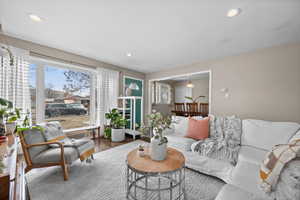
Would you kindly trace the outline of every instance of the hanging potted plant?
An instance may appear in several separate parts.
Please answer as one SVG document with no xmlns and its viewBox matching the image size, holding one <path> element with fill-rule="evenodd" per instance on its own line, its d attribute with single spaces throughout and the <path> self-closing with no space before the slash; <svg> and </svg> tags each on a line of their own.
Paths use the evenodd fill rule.
<svg viewBox="0 0 300 200">
<path fill-rule="evenodd" d="M 14 110 L 9 112 L 6 116 L 6 124 L 5 122 L 6 133 L 11 134 L 13 134 L 15 132 L 16 126 L 17 125 L 16 122 L 19 118 L 20 120 L 20 109 L 16 109 L 18 108 L 14 109 Z"/>
<path fill-rule="evenodd" d="M 24 118 L 21 124 L 16 125 L 16 131 L 18 135 L 21 131 L 22 132 L 29 130 L 37 129 L 41 131 L 45 130 L 40 126 L 31 125 L 29 117 L 28 118 L 29 113 L 27 113 Z"/>
<path fill-rule="evenodd" d="M 111 141 L 114 142 L 119 142 L 124 140 L 125 138 L 125 132 L 124 128 L 127 122 L 127 120 L 122 117 L 122 116 L 117 109 L 112 109 L 110 112 L 105 114 L 106 119 L 108 119 L 110 124 L 111 130 Z"/>
<path fill-rule="evenodd" d="M 151 138 L 150 149 L 150 156 L 152 160 L 156 160 L 158 161 L 163 160 L 166 158 L 167 154 L 167 145 L 168 141 L 166 137 L 164 136 L 163 135 L 163 131 L 166 129 L 170 128 L 170 126 L 172 122 L 171 116 L 163 116 L 161 113 L 154 111 L 149 115 L 147 115 L 147 117 L 149 121 L 149 127 L 142 127 L 142 129 L 140 129 L 144 132 L 148 129 L 152 130 L 153 134 L 153 137 Z"/>
<path fill-rule="evenodd" d="M 12 134 L 15 130 L 16 126 L 16 122 L 19 118 L 20 120 L 20 109 L 15 109 L 13 108 L 13 104 L 9 101 L 5 99 L 1 98 L 0 99 L 0 135 L 4 136 L 5 133 L 10 133 Z"/>
</svg>

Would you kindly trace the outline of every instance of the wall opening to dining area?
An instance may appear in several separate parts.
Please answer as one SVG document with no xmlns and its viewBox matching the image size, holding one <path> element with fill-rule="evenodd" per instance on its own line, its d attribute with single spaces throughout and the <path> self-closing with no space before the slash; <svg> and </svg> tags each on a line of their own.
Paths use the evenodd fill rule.
<svg viewBox="0 0 300 200">
<path fill-rule="evenodd" d="M 211 91 L 211 71 L 202 71 L 196 73 L 160 78 L 162 79 L 149 80 L 149 99 L 151 103 L 149 105 L 149 113 L 154 110 L 163 114 L 164 115 L 190 116 L 200 116 L 205 117 L 210 113 Z"/>
</svg>

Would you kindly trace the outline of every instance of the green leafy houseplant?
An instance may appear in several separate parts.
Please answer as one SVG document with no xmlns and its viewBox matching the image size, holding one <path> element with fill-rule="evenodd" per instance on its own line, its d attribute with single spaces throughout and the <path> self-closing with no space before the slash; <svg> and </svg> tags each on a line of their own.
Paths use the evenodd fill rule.
<svg viewBox="0 0 300 200">
<path fill-rule="evenodd" d="M 200 96 L 193 98 L 194 97 L 185 96 L 184 98 L 193 102 L 193 103 L 197 103 L 200 98 L 205 98 L 205 96 L 200 95 Z"/>
<path fill-rule="evenodd" d="M 29 114 L 27 114 L 24 119 L 22 123 L 22 124 L 16 126 L 17 133 L 18 133 L 29 130 L 36 129 L 43 131 L 43 128 L 39 126 L 34 126 L 30 125 L 30 121 L 28 115 Z"/>
<path fill-rule="evenodd" d="M 9 101 L 5 99 L 1 98 L 0 99 L 0 135 L 3 135 L 5 131 L 5 130 L 4 126 L 6 122 L 6 124 L 10 124 L 15 123 L 19 118 L 20 120 L 20 109 L 16 108 L 14 110 L 12 102 Z"/>
<path fill-rule="evenodd" d="M 111 127 L 107 126 L 104 128 L 104 137 L 107 138 L 111 138 Z"/>
<path fill-rule="evenodd" d="M 105 114 L 106 119 L 110 120 L 109 121 L 110 133 L 111 137 L 110 137 L 112 142 L 120 142 L 124 140 L 125 138 L 125 132 L 124 127 L 126 126 L 127 122 L 127 120 L 123 118 L 123 116 L 119 113 L 118 109 L 112 109 L 111 111 Z M 107 131 L 108 133 L 108 130 Z"/>
<path fill-rule="evenodd" d="M 153 112 L 150 114 L 146 116 L 148 120 L 149 124 L 149 126 L 145 126 L 143 125 L 140 130 L 144 133 L 152 130 L 153 131 L 155 135 L 154 134 L 155 139 L 160 139 L 160 145 L 168 142 L 167 138 L 163 136 L 163 131 L 170 128 L 171 122 L 172 124 L 172 120 L 171 116 L 163 116 L 160 112 L 156 112 L 154 109 Z"/>
<path fill-rule="evenodd" d="M 4 167 L 5 167 L 3 162 L 1 157 L 0 160 L 0 174 L 4 172 L 3 171 Z"/>
<path fill-rule="evenodd" d="M 115 108 L 110 111 L 110 112 L 105 114 L 106 119 L 109 119 L 110 120 L 110 124 L 111 128 L 116 129 L 120 129 L 124 128 L 127 122 L 127 120 L 122 117 L 122 116 L 116 108 Z"/>
</svg>

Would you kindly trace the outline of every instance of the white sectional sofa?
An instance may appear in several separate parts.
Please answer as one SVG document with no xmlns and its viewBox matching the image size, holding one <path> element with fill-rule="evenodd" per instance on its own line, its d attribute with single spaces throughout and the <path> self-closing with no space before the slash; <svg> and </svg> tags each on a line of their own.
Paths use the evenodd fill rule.
<svg viewBox="0 0 300 200">
<path fill-rule="evenodd" d="M 221 179 L 227 183 L 217 195 L 216 200 L 255 200 L 262 199 L 266 200 L 273 199 L 262 191 L 259 187 L 259 172 L 260 166 L 266 154 L 274 145 L 288 143 L 293 138 L 300 138 L 300 124 L 289 122 L 271 122 L 259 120 L 247 119 L 242 121 L 242 126 L 241 147 L 239 153 L 237 164 L 235 166 L 228 162 L 223 161 L 201 156 L 196 152 L 191 151 L 196 141 L 192 139 L 183 137 L 186 133 L 188 125 L 188 118 L 177 116 L 175 120 L 177 123 L 172 125 L 172 128 L 165 133 L 169 141 L 169 146 L 176 148 L 183 152 L 186 158 L 186 166 L 206 174 L 214 176 Z"/>
</svg>

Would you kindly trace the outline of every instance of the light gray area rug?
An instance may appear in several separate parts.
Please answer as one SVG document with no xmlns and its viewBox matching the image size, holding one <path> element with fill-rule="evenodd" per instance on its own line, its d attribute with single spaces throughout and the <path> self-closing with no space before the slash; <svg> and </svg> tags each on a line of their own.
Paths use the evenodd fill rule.
<svg viewBox="0 0 300 200">
<path fill-rule="evenodd" d="M 63 181 L 62 171 L 60 167 L 54 167 L 39 169 L 34 169 L 26 175 L 30 194 L 32 200 L 114 200 L 126 200 L 125 185 L 126 179 L 125 175 L 126 163 L 125 165 L 126 155 L 139 144 L 144 142 L 140 141 L 136 141 L 126 144 L 95 154 L 95 159 L 92 164 L 82 163 L 79 160 L 72 165 L 68 181 Z M 222 181 L 187 169 L 186 172 L 186 191 L 188 200 L 213 200 L 224 184 Z"/>
</svg>

